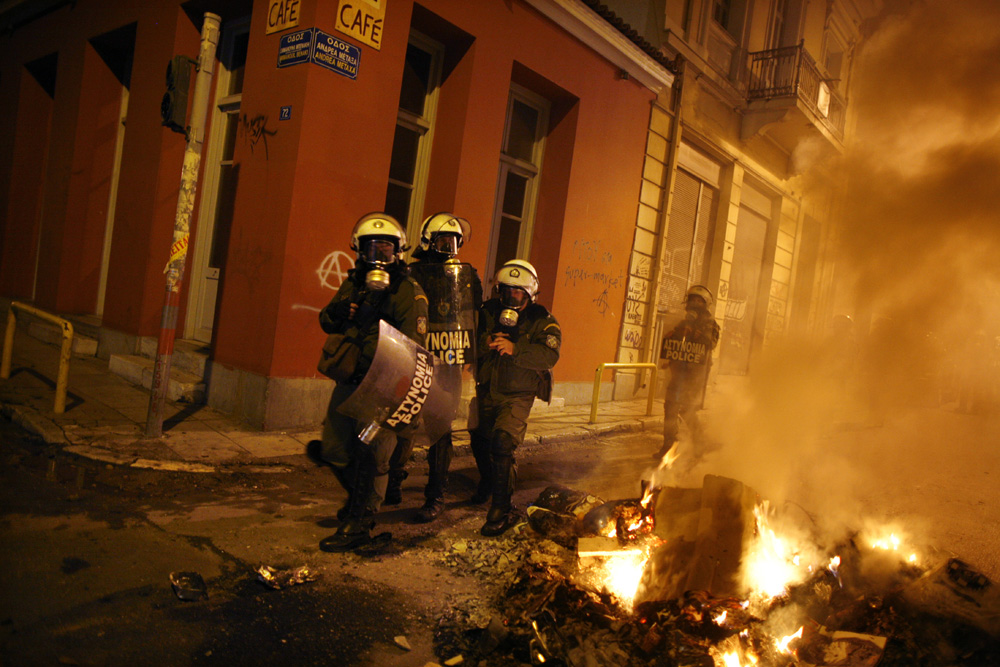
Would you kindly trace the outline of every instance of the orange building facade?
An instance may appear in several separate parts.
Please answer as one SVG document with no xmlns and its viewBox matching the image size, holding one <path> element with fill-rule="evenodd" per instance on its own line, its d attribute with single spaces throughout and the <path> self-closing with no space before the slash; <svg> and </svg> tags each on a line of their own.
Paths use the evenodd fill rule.
<svg viewBox="0 0 1000 667">
<path fill-rule="evenodd" d="M 413 239 L 424 216 L 446 209 L 469 219 L 474 229 L 461 254 L 487 281 L 505 259 L 526 257 L 541 273 L 540 301 L 559 318 L 565 336 L 554 394 L 568 402 L 588 402 L 596 366 L 618 360 L 651 113 L 658 95 L 669 93 L 674 76 L 663 59 L 650 55 L 577 0 L 519 0 L 469 3 L 463 0 L 151 0 L 141 3 L 78 2 L 16 3 L 0 47 L 0 295 L 95 323 L 99 356 L 109 360 L 150 350 L 159 330 L 186 139 L 160 124 L 165 67 L 174 55 L 198 56 L 202 18 L 207 10 L 222 18 L 176 336 L 206 350 L 210 362 L 203 378 L 207 403 L 264 430 L 317 425 L 333 384 L 314 370 L 323 337 L 316 318 L 354 261 L 348 238 L 355 220 L 371 210 L 388 210 L 406 224 Z"/>
</svg>

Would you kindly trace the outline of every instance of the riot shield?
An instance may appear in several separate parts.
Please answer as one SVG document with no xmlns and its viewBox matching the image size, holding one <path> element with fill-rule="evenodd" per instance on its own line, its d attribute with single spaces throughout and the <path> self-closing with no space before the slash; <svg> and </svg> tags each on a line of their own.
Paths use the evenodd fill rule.
<svg viewBox="0 0 1000 667">
<path fill-rule="evenodd" d="M 383 428 L 411 437 L 424 432 L 432 443 L 451 430 L 451 424 L 456 414 L 461 394 L 461 366 L 449 366 L 412 340 L 384 321 L 380 321 L 377 348 L 371 365 L 359 386 L 337 409 L 342 413 L 356 420 L 362 427 L 362 440 L 371 441 L 365 434 Z"/>
<path fill-rule="evenodd" d="M 473 292 L 475 269 L 469 264 L 456 262 L 442 263 L 417 262 L 409 266 L 410 275 L 420 284 L 428 298 L 428 329 L 426 339 L 427 349 L 448 365 L 475 364 L 475 302 Z"/>
</svg>

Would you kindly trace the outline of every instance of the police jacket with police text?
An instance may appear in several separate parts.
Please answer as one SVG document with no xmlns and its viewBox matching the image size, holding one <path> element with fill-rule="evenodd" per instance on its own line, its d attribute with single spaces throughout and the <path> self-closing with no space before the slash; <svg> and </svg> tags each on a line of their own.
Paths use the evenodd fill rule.
<svg viewBox="0 0 1000 667">
<path fill-rule="evenodd" d="M 699 313 L 695 319 L 684 319 L 671 330 L 663 339 L 659 359 L 667 361 L 673 378 L 684 375 L 693 376 L 705 376 L 711 363 L 711 354 L 719 339 L 720 327 L 709 313 Z"/>
<path fill-rule="evenodd" d="M 338 333 L 361 339 L 362 345 L 356 376 L 360 379 L 370 366 L 375 354 L 378 340 L 379 320 L 383 320 L 420 345 L 424 345 L 427 326 L 427 298 L 418 283 L 406 275 L 400 268 L 390 271 L 390 284 L 385 290 L 370 290 L 365 287 L 365 273 L 363 265 L 358 266 L 350 272 L 329 304 L 320 312 L 319 319 L 323 331 L 329 334 Z M 358 303 L 358 308 L 353 317 L 348 318 L 350 303 Z"/>
<path fill-rule="evenodd" d="M 513 327 L 504 327 L 499 322 L 499 316 L 503 308 L 498 297 L 484 302 L 481 308 L 477 331 L 477 364 L 476 382 L 480 384 L 488 383 L 491 394 L 512 395 L 534 395 L 547 401 L 551 398 L 552 378 L 550 370 L 558 362 L 561 343 L 561 331 L 557 321 L 543 305 L 532 303 L 519 313 L 517 324 Z M 513 355 L 503 355 L 489 347 L 489 337 L 495 333 L 506 333 L 514 345 Z"/>
</svg>

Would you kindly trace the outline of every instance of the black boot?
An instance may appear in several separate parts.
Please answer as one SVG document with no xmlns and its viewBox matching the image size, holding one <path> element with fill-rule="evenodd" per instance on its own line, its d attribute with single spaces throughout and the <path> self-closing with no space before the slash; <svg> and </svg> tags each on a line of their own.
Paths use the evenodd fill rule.
<svg viewBox="0 0 1000 667">
<path fill-rule="evenodd" d="M 501 535 L 518 522 L 518 517 L 512 505 L 511 500 L 514 484 L 514 478 L 513 460 L 511 456 L 493 457 L 493 482 L 491 506 L 487 514 L 486 521 L 479 532 L 484 536 L 491 537 Z"/>
<path fill-rule="evenodd" d="M 402 494 L 401 487 L 402 483 L 408 476 L 408 471 L 400 469 L 390 469 L 388 476 L 388 481 L 383 505 L 399 505 L 402 501 Z"/>
<path fill-rule="evenodd" d="M 346 502 L 337 512 L 336 516 L 338 521 L 344 521 L 348 515 L 354 494 L 354 489 L 357 481 L 358 471 L 357 463 L 353 461 L 345 467 L 330 466 L 334 474 L 338 481 L 348 494 Z"/>
<path fill-rule="evenodd" d="M 352 492 L 349 497 L 346 516 L 336 533 L 322 540 L 319 545 L 321 550 L 336 553 L 347 552 L 372 542 L 372 531 L 375 525 L 374 513 L 367 509 L 368 501 L 374 489 L 375 465 L 369 449 L 365 461 L 357 463 Z"/>
<path fill-rule="evenodd" d="M 425 488 L 425 503 L 414 516 L 413 520 L 417 523 L 428 523 L 436 519 L 444 509 L 444 497 L 447 486 L 449 469 L 453 453 L 452 436 L 448 432 L 429 448 L 428 453 L 429 475 L 428 482 Z"/>
<path fill-rule="evenodd" d="M 476 463 L 480 478 L 476 491 L 470 499 L 471 504 L 480 505 L 490 500 L 492 493 L 492 469 L 489 452 L 489 445 L 488 441 L 482 441 L 473 436 L 471 447 Z"/>
</svg>

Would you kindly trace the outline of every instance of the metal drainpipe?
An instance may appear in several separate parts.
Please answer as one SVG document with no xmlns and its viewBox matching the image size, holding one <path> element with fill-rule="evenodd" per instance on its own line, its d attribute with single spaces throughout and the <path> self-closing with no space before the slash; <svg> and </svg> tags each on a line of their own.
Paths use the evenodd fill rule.
<svg viewBox="0 0 1000 667">
<path fill-rule="evenodd" d="M 645 356 L 648 362 L 657 363 L 656 341 L 654 340 L 658 319 L 657 306 L 661 281 L 660 277 L 667 238 L 667 231 L 673 199 L 673 195 L 681 136 L 682 112 L 685 87 L 684 83 L 686 68 L 686 61 L 678 55 L 676 70 L 675 85 L 680 84 L 675 106 L 674 122 L 671 130 L 670 151 L 666 167 L 668 172 L 666 195 L 662 210 L 657 252 L 653 259 L 653 276 L 649 307 L 651 315 L 647 317 L 645 336 L 646 344 Z M 657 387 L 651 387 L 650 391 L 655 392 Z"/>
</svg>

